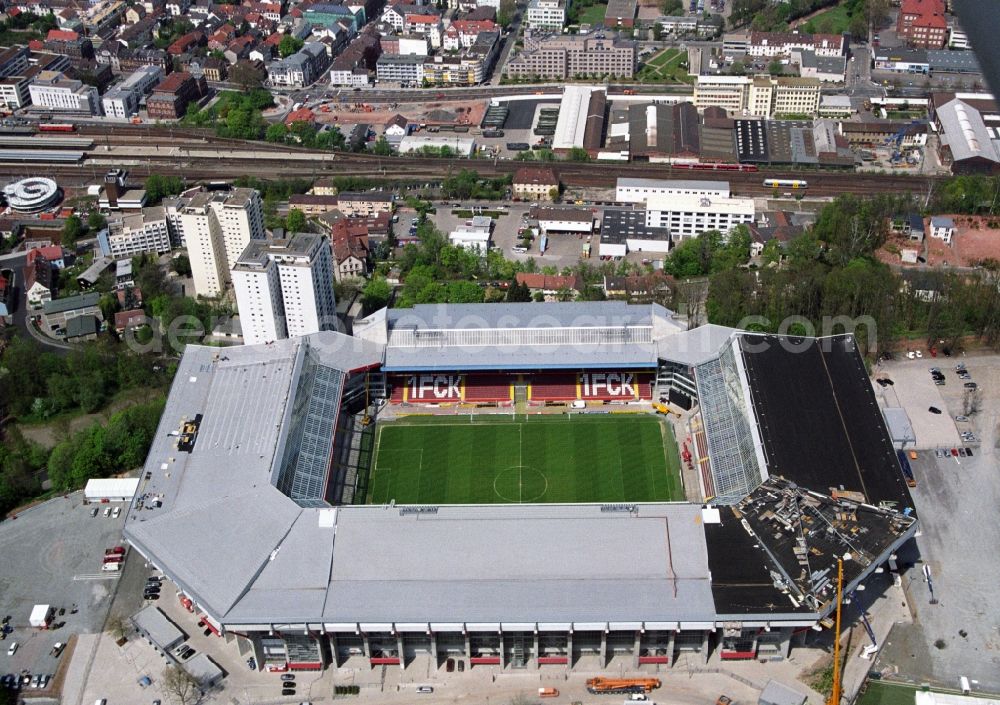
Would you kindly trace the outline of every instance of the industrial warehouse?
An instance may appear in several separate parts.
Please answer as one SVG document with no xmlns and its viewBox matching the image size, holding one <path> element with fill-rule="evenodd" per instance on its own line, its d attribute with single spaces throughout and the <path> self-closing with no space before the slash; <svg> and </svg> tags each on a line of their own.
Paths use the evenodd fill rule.
<svg viewBox="0 0 1000 705">
<path fill-rule="evenodd" d="M 186 347 L 124 531 L 128 541 L 177 586 L 183 603 L 263 668 L 276 671 L 424 663 L 453 658 L 496 668 L 605 667 L 615 658 L 627 668 L 670 666 L 681 652 L 719 653 L 722 659 L 780 659 L 787 656 L 797 635 L 816 627 L 835 609 L 839 558 L 847 594 L 885 565 L 918 528 L 908 489 L 853 336 L 793 339 L 709 326 L 688 330 L 660 305 L 589 303 L 431 305 L 382 310 L 356 323 L 353 337 L 331 331 L 262 345 L 228 348 Z M 696 468 L 702 502 L 656 501 L 629 487 L 594 501 L 551 501 L 545 444 L 516 441 L 511 461 L 520 487 L 529 470 L 543 478 L 537 492 L 510 498 L 490 475 L 497 496 L 492 501 L 407 503 L 372 495 L 370 476 L 431 465 L 423 458 L 452 451 L 428 446 L 397 449 L 388 469 L 377 445 L 384 418 L 414 414 L 475 426 L 491 418 L 549 416 L 594 428 L 627 412 L 645 419 L 667 403 L 685 419 L 684 460 Z M 642 475 L 646 467 L 621 467 L 626 447 L 641 440 L 616 433 L 621 476 Z M 457 461 L 477 468 L 502 450 L 474 447 Z"/>
</svg>

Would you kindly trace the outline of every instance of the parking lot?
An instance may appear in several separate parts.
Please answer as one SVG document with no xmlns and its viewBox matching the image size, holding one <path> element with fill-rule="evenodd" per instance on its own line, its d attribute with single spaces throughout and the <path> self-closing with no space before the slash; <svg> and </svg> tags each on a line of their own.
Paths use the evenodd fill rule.
<svg viewBox="0 0 1000 705">
<path fill-rule="evenodd" d="M 954 358 L 933 358 L 925 357 L 921 359 L 883 362 L 875 369 L 875 376 L 891 379 L 894 383 L 890 386 L 874 386 L 882 404 L 887 407 L 903 407 L 907 412 L 915 434 L 917 448 L 931 449 L 957 446 L 960 442 L 953 416 L 961 415 L 961 391 L 963 382 L 954 371 Z M 932 367 L 939 367 L 945 376 L 945 386 L 936 386 L 929 370 Z M 958 406 L 953 414 L 949 414 L 947 398 L 956 397 Z M 938 415 L 928 410 L 932 407 L 943 412 Z"/>
<path fill-rule="evenodd" d="M 965 358 L 907 360 L 884 363 L 878 372 L 891 374 L 897 390 L 904 386 L 929 384 L 939 395 L 944 413 L 934 418 L 945 431 L 927 438 L 956 437 L 954 417 L 963 415 L 964 388 L 952 369 L 957 361 L 964 362 L 981 392 L 981 409 L 958 426 L 973 430 L 982 442 L 964 445 L 974 448 L 974 457 L 937 457 L 933 450 L 920 452 L 912 463 L 917 485 L 911 492 L 921 524 L 921 534 L 916 541 L 917 551 L 901 552 L 900 559 L 917 564 L 903 576 L 915 619 L 913 624 L 896 626 L 875 666 L 893 678 L 951 688 L 958 688 L 958 675 L 970 678 L 974 690 L 1000 693 L 1000 623 L 992 596 L 1000 579 L 1000 566 L 994 546 L 1000 545 L 1000 523 L 995 520 L 1000 498 L 1000 473 L 997 466 L 996 427 L 1000 414 L 1000 355 L 971 355 Z M 927 369 L 938 365 L 947 376 L 946 386 L 934 387 Z M 917 406 L 907 407 L 912 419 L 926 412 L 926 395 L 914 394 Z M 923 571 L 924 564 L 930 571 L 931 585 L 927 583 Z M 914 423 L 919 447 L 926 447 Z M 922 426 L 931 427 L 935 421 L 927 419 Z M 931 587 L 936 603 L 932 604 Z"/>
<path fill-rule="evenodd" d="M 37 505 L 0 524 L 0 553 L 3 557 L 4 570 L 0 574 L 0 615 L 9 615 L 13 630 L 0 645 L 0 674 L 28 672 L 34 674 L 54 674 L 60 661 L 49 654 L 56 642 L 66 643 L 71 635 L 100 632 L 118 581 L 118 573 L 101 572 L 104 549 L 119 543 L 125 512 L 117 519 L 103 517 L 103 508 L 111 505 L 84 505 L 81 491 Z M 34 604 L 49 604 L 56 610 L 52 628 L 45 630 L 30 627 L 29 618 Z M 10 644 L 17 641 L 17 652 L 8 656 Z M 96 507 L 102 510 L 97 517 L 91 517 L 91 510 Z M 88 655 L 77 650 L 76 657 L 86 659 Z"/>
</svg>

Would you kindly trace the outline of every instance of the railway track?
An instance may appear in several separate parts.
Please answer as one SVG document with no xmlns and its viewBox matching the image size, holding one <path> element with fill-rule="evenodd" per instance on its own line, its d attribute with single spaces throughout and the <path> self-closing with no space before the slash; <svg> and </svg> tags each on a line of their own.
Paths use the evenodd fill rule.
<svg viewBox="0 0 1000 705">
<path fill-rule="evenodd" d="M 290 146 L 217 137 L 211 130 L 176 126 L 118 125 L 107 127 L 80 125 L 77 135 L 93 137 L 95 143 L 80 165 L 45 165 L 43 169 L 55 176 L 81 181 L 87 176 L 95 180 L 110 166 L 125 166 L 137 178 L 153 173 L 175 173 L 190 180 L 229 179 L 244 175 L 266 178 L 284 177 L 361 176 L 390 181 L 438 180 L 462 169 L 473 169 L 485 177 L 513 174 L 524 162 L 371 155 L 337 152 L 322 152 Z M 669 165 L 642 163 L 561 162 L 553 164 L 563 184 L 574 187 L 614 187 L 617 177 L 699 180 L 727 180 L 736 194 L 750 196 L 770 196 L 774 190 L 763 185 L 764 178 L 804 178 L 809 182 L 808 195 L 824 197 L 846 193 L 865 194 L 883 191 L 922 192 L 939 177 L 896 175 L 792 171 L 766 167 L 757 172 L 721 172 L 672 169 Z M 107 150 L 112 147 L 140 146 L 156 145 L 161 151 L 120 159 Z M 0 164 L 0 174 L 7 176 L 25 176 L 40 165 Z"/>
</svg>

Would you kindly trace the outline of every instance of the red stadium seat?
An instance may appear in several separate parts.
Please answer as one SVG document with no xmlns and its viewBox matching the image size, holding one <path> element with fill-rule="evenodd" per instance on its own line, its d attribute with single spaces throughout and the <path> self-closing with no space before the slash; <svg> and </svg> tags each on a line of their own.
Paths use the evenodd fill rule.
<svg viewBox="0 0 1000 705">
<path fill-rule="evenodd" d="M 503 403 L 513 401 L 512 386 L 514 378 L 506 375 L 466 375 L 465 380 L 465 402 Z"/>
<path fill-rule="evenodd" d="M 531 382 L 529 399 L 533 401 L 564 401 L 577 399 L 577 375 L 572 373 L 550 374 L 533 375 Z"/>
</svg>

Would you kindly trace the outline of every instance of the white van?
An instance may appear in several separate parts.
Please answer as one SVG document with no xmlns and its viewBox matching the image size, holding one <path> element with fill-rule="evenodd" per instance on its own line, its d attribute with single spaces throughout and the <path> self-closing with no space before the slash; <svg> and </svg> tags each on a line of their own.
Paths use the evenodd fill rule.
<svg viewBox="0 0 1000 705">
<path fill-rule="evenodd" d="M 11 643 L 7 651 L 7 656 L 13 656 L 19 647 L 19 643 L 15 641 Z"/>
</svg>

